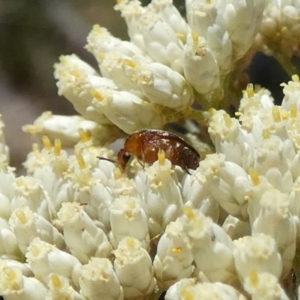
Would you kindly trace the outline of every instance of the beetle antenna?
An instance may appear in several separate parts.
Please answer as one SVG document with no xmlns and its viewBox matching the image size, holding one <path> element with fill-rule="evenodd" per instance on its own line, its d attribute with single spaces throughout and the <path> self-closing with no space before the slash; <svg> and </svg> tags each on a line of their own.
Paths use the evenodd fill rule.
<svg viewBox="0 0 300 300">
<path fill-rule="evenodd" d="M 117 164 L 117 161 L 113 160 L 108 158 L 102 157 L 97 156 L 98 159 L 100 160 L 104 160 L 109 161 L 113 163 Z"/>
</svg>

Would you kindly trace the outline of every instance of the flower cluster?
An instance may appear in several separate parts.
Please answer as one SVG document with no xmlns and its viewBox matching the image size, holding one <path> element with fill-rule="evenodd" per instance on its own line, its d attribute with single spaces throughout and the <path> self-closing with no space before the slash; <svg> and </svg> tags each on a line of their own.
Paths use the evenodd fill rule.
<svg viewBox="0 0 300 300">
<path fill-rule="evenodd" d="M 300 81 L 296 74 L 289 83 L 283 85 L 284 98 L 281 106 L 275 106 L 270 93 L 264 89 L 255 90 L 250 83 L 245 89 L 235 118 L 219 108 L 232 92 L 228 81 L 249 58 L 249 51 L 253 51 L 253 42 L 263 41 L 272 8 L 289 12 L 297 11 L 280 4 L 256 0 L 218 0 L 212 1 L 186 0 L 187 22 L 182 18 L 170 0 L 153 0 L 146 8 L 135 0 L 119 2 L 116 6 L 127 23 L 130 42 L 118 40 L 105 29 L 95 25 L 88 37 L 87 49 L 96 57 L 102 75 L 75 55 L 63 56 L 55 66 L 55 75 L 59 92 L 73 104 L 79 116 L 57 116 L 45 111 L 33 124 L 23 127 L 26 132 L 43 136 L 43 146 L 34 145 L 25 162 L 26 176 L 17 177 L 9 164 L 9 152 L 0 126 L 0 293 L 5 300 L 26 299 L 83 299 L 163 299 L 169 300 L 204 299 L 288 299 L 300 294 L 294 278 L 299 278 L 300 222 L 300 105 Z M 159 151 L 157 161 L 150 165 L 135 159 L 128 163 L 126 172 L 121 171 L 111 150 L 106 145 L 137 130 L 151 128 L 163 128 L 166 123 L 191 117 L 200 123 L 185 121 L 186 130 L 199 132 L 204 122 L 215 151 L 203 157 L 197 170 L 184 170 L 167 159 L 165 151 Z M 208 147 L 200 142 L 195 134 L 186 136 L 200 152 L 207 152 Z M 74 148 L 70 153 L 64 150 L 61 145 Z M 296 40 L 287 38 L 291 46 Z M 291 24 L 287 31 L 297 27 Z M 285 14 L 293 18 L 295 13 Z"/>
</svg>

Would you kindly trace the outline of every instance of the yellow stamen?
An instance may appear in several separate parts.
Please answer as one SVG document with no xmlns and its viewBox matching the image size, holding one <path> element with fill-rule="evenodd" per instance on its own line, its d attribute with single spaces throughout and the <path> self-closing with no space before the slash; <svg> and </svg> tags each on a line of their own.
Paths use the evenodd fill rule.
<svg viewBox="0 0 300 300">
<path fill-rule="evenodd" d="M 194 212 L 191 207 L 186 206 L 183 208 L 183 212 L 187 217 L 187 218 L 191 220 L 195 219 L 196 216 Z"/>
<path fill-rule="evenodd" d="M 258 276 L 256 271 L 255 270 L 251 270 L 249 273 L 249 277 L 251 285 L 253 286 L 257 286 L 258 282 Z"/>
<path fill-rule="evenodd" d="M 229 115 L 226 113 L 227 114 L 223 115 L 223 117 L 226 127 L 230 128 L 232 125 L 232 121 Z"/>
<path fill-rule="evenodd" d="M 81 142 L 85 143 L 89 141 L 90 141 L 91 137 L 91 131 L 89 130 L 84 130 L 80 128 L 78 132 L 79 132 L 79 134 Z"/>
<path fill-rule="evenodd" d="M 263 139 L 266 139 L 270 137 L 270 130 L 268 129 L 263 129 L 262 131 L 262 135 Z"/>
<path fill-rule="evenodd" d="M 32 152 L 34 152 L 36 154 L 40 153 L 39 145 L 37 143 L 33 143 L 32 146 Z"/>
<path fill-rule="evenodd" d="M 165 154 L 164 150 L 160 149 L 159 149 L 158 153 L 157 157 L 158 155 L 158 162 L 160 166 L 163 166 L 165 163 Z"/>
<path fill-rule="evenodd" d="M 50 137 L 44 136 L 42 138 L 43 144 L 45 149 L 50 150 L 52 149 L 52 144 L 49 138 Z"/>
<path fill-rule="evenodd" d="M 182 253 L 182 248 L 181 247 L 177 247 L 172 249 L 172 253 Z"/>
<path fill-rule="evenodd" d="M 296 75 L 292 75 L 292 78 L 293 82 L 299 82 L 299 76 L 295 74 Z"/>
<path fill-rule="evenodd" d="M 18 219 L 21 224 L 26 224 L 28 221 L 28 219 L 25 214 L 22 210 L 18 210 L 17 212 L 16 210 L 16 215 Z"/>
<path fill-rule="evenodd" d="M 58 275 L 53 273 L 50 275 L 50 279 L 54 288 L 58 290 L 62 288 L 62 282 L 58 276 Z"/>
<path fill-rule="evenodd" d="M 280 122 L 281 120 L 281 115 L 280 108 L 278 106 L 274 106 L 272 110 L 272 112 L 273 118 L 275 122 Z"/>
<path fill-rule="evenodd" d="M 120 179 L 122 176 L 122 172 L 120 168 L 118 167 L 114 169 L 113 173 L 114 179 Z"/>
<path fill-rule="evenodd" d="M 296 104 L 292 104 L 290 108 L 290 117 L 292 118 L 296 118 L 297 116 L 297 108 Z"/>
<path fill-rule="evenodd" d="M 81 154 L 79 149 L 75 149 L 75 155 L 79 166 L 82 170 L 86 168 L 86 164 L 82 155 L 83 154 Z"/>
<path fill-rule="evenodd" d="M 59 139 L 55 139 L 54 144 L 54 155 L 56 156 L 60 156 L 61 150 L 61 140 Z"/>
<path fill-rule="evenodd" d="M 254 95 L 254 93 L 253 84 L 248 84 L 246 90 L 246 91 L 248 98 L 252 98 Z"/>
<path fill-rule="evenodd" d="M 127 237 L 126 242 L 128 247 L 130 248 L 134 248 L 135 243 L 133 238 L 131 237 Z"/>
<path fill-rule="evenodd" d="M 199 35 L 197 32 L 193 31 L 192 34 L 192 38 L 195 43 L 198 43 Z"/>
<path fill-rule="evenodd" d="M 254 186 L 256 186 L 260 184 L 260 179 L 258 174 L 256 170 L 252 168 L 249 171 L 249 175 L 251 179 Z"/>
<path fill-rule="evenodd" d="M 186 36 L 182 33 L 176 33 L 176 35 L 178 38 L 179 39 L 183 42 L 185 42 L 186 38 Z"/>
<path fill-rule="evenodd" d="M 130 67 L 135 68 L 137 65 L 136 61 L 135 61 L 131 59 L 124 59 L 123 62 L 124 64 Z"/>
<path fill-rule="evenodd" d="M 92 97 L 93 97 L 100 101 L 104 100 L 106 98 L 104 94 L 99 92 L 95 90 L 92 90 L 90 93 Z"/>
</svg>

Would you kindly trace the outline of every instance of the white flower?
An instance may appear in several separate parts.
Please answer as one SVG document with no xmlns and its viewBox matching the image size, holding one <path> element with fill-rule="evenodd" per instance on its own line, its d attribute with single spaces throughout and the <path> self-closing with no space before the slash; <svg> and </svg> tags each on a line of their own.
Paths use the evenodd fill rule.
<svg viewBox="0 0 300 300">
<path fill-rule="evenodd" d="M 77 258 L 66 252 L 60 250 L 52 245 L 42 241 L 37 237 L 32 241 L 27 250 L 26 257 L 31 268 L 35 276 L 42 282 L 46 284 L 48 280 L 48 275 L 54 272 L 67 278 L 71 279 L 75 286 L 79 286 L 78 280 L 80 273 L 81 264 Z"/>
<path fill-rule="evenodd" d="M 9 224 L 11 228 L 16 236 L 19 249 L 25 254 L 30 243 L 35 237 L 40 237 L 44 241 L 49 243 L 54 244 L 61 249 L 65 246 L 64 238 L 52 224 L 47 220 L 43 216 L 33 212 L 28 206 L 23 206 L 18 208 L 13 211 L 11 216 L 9 220 Z"/>
<path fill-rule="evenodd" d="M 250 188 L 250 181 L 247 173 L 243 168 L 236 164 L 225 160 L 225 154 L 213 154 L 207 156 L 206 160 L 202 161 L 199 169 L 207 178 L 209 189 L 211 194 L 225 210 L 235 217 L 247 218 L 247 202 L 246 193 Z"/>
<path fill-rule="evenodd" d="M 20 300 L 25 299 L 29 299 L 36 300 L 45 299 L 47 291 L 47 289 L 43 283 L 36 278 L 23 276 L 20 269 L 12 267 L 7 266 L 1 264 L 0 281 L 0 294 L 4 296 L 5 299 Z"/>
<path fill-rule="evenodd" d="M 235 265 L 238 273 L 241 278 L 245 279 L 249 274 L 252 270 L 258 273 L 269 273 L 273 275 L 279 279 L 282 271 L 282 264 L 281 257 L 276 246 L 275 240 L 270 236 L 261 233 L 252 237 L 250 236 L 246 236 L 234 241 L 234 248 L 233 252 L 235 261 Z"/>
<path fill-rule="evenodd" d="M 110 206 L 109 211 L 110 215 L 111 233 L 110 241 L 114 248 L 118 248 L 117 247 L 120 241 L 124 238 L 128 236 L 132 237 L 140 241 L 145 249 L 148 250 L 149 248 L 150 239 L 148 227 L 148 220 L 147 216 L 145 212 L 142 208 L 140 199 L 134 197 L 122 196 L 113 200 L 113 202 Z"/>
<path fill-rule="evenodd" d="M 262 194 L 259 203 L 255 204 L 256 200 L 250 201 L 248 207 L 250 219 L 250 223 L 252 227 L 252 235 L 259 233 L 264 233 L 269 235 L 275 239 L 279 251 L 282 257 L 283 269 L 283 276 L 287 275 L 292 266 L 292 261 L 295 255 L 296 245 L 296 220 L 289 211 L 288 195 L 281 193 L 277 190 L 273 189 L 274 190 L 268 190 Z"/>
<path fill-rule="evenodd" d="M 233 243 L 229 236 L 225 233 L 223 229 L 216 224 L 208 217 L 206 217 L 199 212 L 195 211 L 188 207 L 184 208 L 184 216 L 180 217 L 179 220 L 183 225 L 184 231 L 189 239 L 189 247 L 190 247 L 194 258 L 195 264 L 200 272 L 203 272 L 210 282 L 214 282 L 218 281 L 225 282 L 236 282 L 236 272 L 233 259 Z"/>
<path fill-rule="evenodd" d="M 183 226 L 180 222 L 171 222 L 166 228 L 165 232 L 160 239 L 157 248 L 156 256 L 155 256 L 153 264 L 155 275 L 158 281 L 158 284 L 167 287 L 172 283 L 182 278 L 187 278 L 191 276 L 194 269 L 192 264 L 193 260 L 193 256 L 188 241 L 188 236 L 185 234 Z"/>
<path fill-rule="evenodd" d="M 105 299 L 120 300 L 124 299 L 123 290 L 117 277 L 113 269 L 112 263 L 108 259 L 104 258 L 91 258 L 88 264 L 84 265 L 81 270 L 79 280 L 80 287 L 82 291 L 83 296 L 93 300 L 100 299 Z"/>
<path fill-rule="evenodd" d="M 193 279 L 182 279 L 172 286 L 168 290 L 165 297 L 166 300 L 172 300 L 195 299 L 199 299 L 206 300 L 213 299 L 232 300 L 236 299 L 237 300 L 246 300 L 246 298 L 231 286 L 219 282 L 217 283 L 198 283 Z"/>
<path fill-rule="evenodd" d="M 141 193 L 142 197 L 145 201 L 146 210 L 149 220 L 149 228 L 150 236 L 154 237 L 162 232 L 166 226 L 168 224 L 179 216 L 183 202 L 176 174 L 171 168 L 171 162 L 168 160 L 163 158 L 162 160 L 156 162 L 151 166 L 150 166 L 143 171 L 138 172 L 136 179 L 135 178 L 137 186 L 142 186 Z"/>
<path fill-rule="evenodd" d="M 29 133 L 35 135 L 48 136 L 51 140 L 58 139 L 62 140 L 64 146 L 73 146 L 80 141 L 80 136 L 79 131 L 82 130 L 89 131 L 97 141 L 98 138 L 98 143 L 103 144 L 108 143 L 113 141 L 117 138 L 122 136 L 121 130 L 111 124 L 105 125 L 101 125 L 89 120 L 83 118 L 79 116 L 66 116 L 54 115 L 49 112 L 44 112 L 41 116 L 34 121 L 34 124 L 24 126 L 23 129 L 26 133 Z"/>
<path fill-rule="evenodd" d="M 279 283 L 277 278 L 273 275 L 268 273 L 258 273 L 255 271 L 251 271 L 248 276 L 245 280 L 243 285 L 246 291 L 251 295 L 251 299 L 256 300 L 269 300 L 273 299 L 288 300 L 289 298 L 285 293 Z"/>
<path fill-rule="evenodd" d="M 151 259 L 147 251 L 144 249 L 139 241 L 135 239 L 130 237 L 125 237 L 119 244 L 118 248 L 114 252 L 115 257 L 114 264 L 114 268 L 117 276 L 124 291 L 124 298 L 132 299 L 144 297 L 152 293 L 155 287 L 155 280 L 153 276 L 153 269 Z"/>
<path fill-rule="evenodd" d="M 131 93 L 124 91 L 117 91 L 100 89 L 96 89 L 93 93 L 94 98 L 92 102 L 96 110 L 102 111 L 111 122 L 127 133 L 131 133 L 149 126 L 155 128 L 161 128 L 166 121 L 166 117 L 162 113 L 159 107 L 151 103 L 147 102 Z"/>
<path fill-rule="evenodd" d="M 103 59 L 103 55 L 112 52 L 116 52 L 123 55 L 130 57 L 137 56 L 142 57 L 143 53 L 142 50 L 132 43 L 127 41 L 123 41 L 111 35 L 109 31 L 105 28 L 98 25 L 94 25 L 92 29 L 87 38 L 87 42 L 86 49 L 92 53 L 95 57 L 99 64 Z"/>
<path fill-rule="evenodd" d="M 87 263 L 91 257 L 110 257 L 112 248 L 104 232 L 99 228 L 96 225 L 87 214 L 84 210 L 83 206 L 78 203 L 69 203 L 63 203 L 62 207 L 58 213 L 58 219 L 62 222 L 63 228 L 63 232 L 66 244 L 68 247 L 71 254 L 75 256 L 79 259 L 81 263 Z"/>
<path fill-rule="evenodd" d="M 69 280 L 66 278 L 55 273 L 50 273 L 48 277 L 48 281 L 47 285 L 49 289 L 45 298 L 47 300 L 56 300 L 65 299 L 80 300 L 84 300 L 84 297 L 74 290 L 74 289 L 70 284 Z"/>
<path fill-rule="evenodd" d="M 220 83 L 219 72 L 219 68 L 217 62 L 212 53 L 209 47 L 205 38 L 200 36 L 196 33 L 192 33 L 187 36 L 187 41 L 185 47 L 183 62 L 184 66 L 184 75 L 189 83 L 193 86 L 198 93 L 203 94 L 210 94 L 219 87 Z"/>
</svg>

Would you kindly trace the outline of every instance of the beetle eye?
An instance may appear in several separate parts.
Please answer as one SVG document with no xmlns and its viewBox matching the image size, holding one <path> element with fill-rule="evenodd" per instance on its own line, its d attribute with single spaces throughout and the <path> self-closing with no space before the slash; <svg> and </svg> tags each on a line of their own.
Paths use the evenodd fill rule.
<svg viewBox="0 0 300 300">
<path fill-rule="evenodd" d="M 131 156 L 132 155 L 128 152 L 124 152 L 124 154 L 122 156 L 123 161 L 126 163 L 130 160 Z"/>
</svg>

